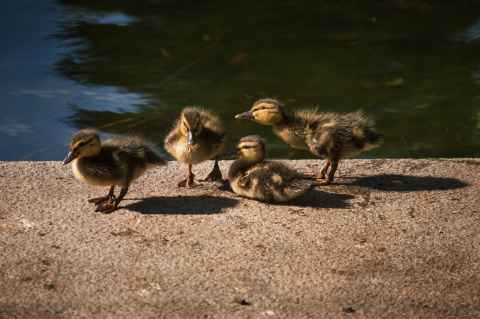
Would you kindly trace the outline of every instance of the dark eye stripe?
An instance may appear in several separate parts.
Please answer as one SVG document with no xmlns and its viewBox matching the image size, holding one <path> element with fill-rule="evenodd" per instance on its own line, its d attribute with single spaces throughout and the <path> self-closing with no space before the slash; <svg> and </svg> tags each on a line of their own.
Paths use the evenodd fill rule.
<svg viewBox="0 0 480 319">
<path fill-rule="evenodd" d="M 277 108 L 273 106 L 269 106 L 267 107 L 260 107 L 252 110 L 252 112 L 267 110 L 267 111 L 270 110 L 275 110 L 276 112 Z"/>
<path fill-rule="evenodd" d="M 241 146 L 237 147 L 237 149 L 249 149 L 256 148 L 259 146 L 257 145 L 239 145 Z"/>
<path fill-rule="evenodd" d="M 87 144 L 88 144 L 94 140 L 92 139 L 90 139 L 86 141 L 82 141 L 76 144 L 75 147 L 76 148 L 81 147 Z"/>
</svg>

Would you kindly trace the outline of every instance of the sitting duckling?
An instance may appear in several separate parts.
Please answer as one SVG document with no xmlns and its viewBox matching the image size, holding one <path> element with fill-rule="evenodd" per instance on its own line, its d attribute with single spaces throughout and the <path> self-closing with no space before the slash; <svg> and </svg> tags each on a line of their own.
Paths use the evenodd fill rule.
<svg viewBox="0 0 480 319">
<path fill-rule="evenodd" d="M 307 180 L 303 175 L 281 163 L 277 162 L 264 161 L 265 153 L 265 143 L 263 139 L 256 135 L 241 138 L 237 147 L 238 153 L 238 159 L 231 166 L 229 170 L 228 177 L 232 190 L 237 194 L 241 196 L 267 202 L 286 202 L 301 196 L 315 185 L 311 180 Z"/>
<path fill-rule="evenodd" d="M 165 149 L 177 160 L 188 164 L 188 174 L 186 178 L 178 183 L 178 187 L 191 187 L 195 185 L 194 176 L 192 172 L 192 165 L 211 159 L 215 160 L 214 166 L 210 174 L 203 181 L 222 181 L 222 175 L 218 163 L 218 157 L 224 152 L 224 142 L 225 130 L 222 123 L 218 117 L 207 111 L 196 107 L 186 107 L 182 112 L 175 126 L 167 136 L 165 140 Z"/>
<path fill-rule="evenodd" d="M 249 119 L 264 125 L 271 125 L 275 134 L 293 148 L 310 150 L 315 155 L 328 159 L 316 179 L 323 180 L 319 185 L 326 185 L 332 182 L 340 158 L 371 149 L 379 145 L 381 135 L 376 133 L 373 122 L 360 112 L 348 113 L 327 113 L 305 110 L 295 112 L 293 116 L 287 115 L 284 110 L 284 105 L 277 100 L 268 98 L 256 101 L 249 111 L 236 115 L 236 119 Z M 324 149 L 328 143 L 328 155 Z M 327 170 L 331 166 L 330 171 L 326 180 Z M 322 135 L 321 142 L 318 143 L 320 136 Z M 316 176 L 310 173 L 311 178 Z"/>
<path fill-rule="evenodd" d="M 150 167 L 159 165 L 160 166 L 166 164 L 165 160 L 155 153 L 152 148 L 139 138 L 135 137 L 119 138 L 114 138 L 101 142 L 99 137 L 95 130 L 89 129 L 84 129 L 75 134 L 72 138 L 69 147 L 70 151 L 62 163 L 65 165 L 72 162 L 72 168 L 75 178 L 88 184 L 103 186 L 110 186 L 109 193 L 103 197 L 89 199 L 88 201 L 96 204 L 96 211 L 100 211 L 106 213 L 116 210 L 120 202 L 125 196 L 132 181 L 139 177 Z M 121 187 L 119 195 L 115 197 L 114 192 L 115 185 Z"/>
</svg>

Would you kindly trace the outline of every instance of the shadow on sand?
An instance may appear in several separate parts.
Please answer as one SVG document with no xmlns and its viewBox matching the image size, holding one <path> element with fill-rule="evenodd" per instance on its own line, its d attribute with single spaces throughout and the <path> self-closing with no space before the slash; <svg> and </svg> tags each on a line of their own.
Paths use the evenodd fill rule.
<svg viewBox="0 0 480 319">
<path fill-rule="evenodd" d="M 285 203 L 285 205 L 302 207 L 323 208 L 347 208 L 351 206 L 349 201 L 355 197 L 353 195 L 336 193 L 330 192 L 320 191 L 316 189 L 313 189 L 301 197 L 289 203 Z"/>
<path fill-rule="evenodd" d="M 342 194 L 330 192 L 321 191 L 314 188 L 302 196 L 292 201 L 284 203 L 264 203 L 267 204 L 282 206 L 296 206 L 300 207 L 323 208 L 347 208 L 351 205 L 348 201 L 354 198 L 354 196 L 347 194 Z M 220 189 L 233 195 L 233 196 L 237 196 L 230 187 L 229 183 L 224 183 Z M 253 199 L 249 199 L 247 200 L 258 201 Z M 262 203 L 261 200 L 257 202 Z"/>
<path fill-rule="evenodd" d="M 462 181 L 454 178 L 426 176 L 414 176 L 394 174 L 382 174 L 378 175 L 355 178 L 352 179 L 352 182 L 341 183 L 341 185 L 349 186 L 351 185 L 375 189 L 385 191 L 403 192 L 422 191 L 443 190 L 447 190 L 461 188 L 468 186 L 468 183 Z"/>
<path fill-rule="evenodd" d="M 220 213 L 222 209 L 234 207 L 238 204 L 238 200 L 226 197 L 210 196 L 204 195 L 202 196 L 182 196 L 170 197 L 166 196 L 150 197 L 142 199 L 141 201 L 126 205 L 122 207 L 128 210 L 135 211 L 144 214 L 190 214 L 194 215 L 209 214 L 216 214 Z"/>
</svg>

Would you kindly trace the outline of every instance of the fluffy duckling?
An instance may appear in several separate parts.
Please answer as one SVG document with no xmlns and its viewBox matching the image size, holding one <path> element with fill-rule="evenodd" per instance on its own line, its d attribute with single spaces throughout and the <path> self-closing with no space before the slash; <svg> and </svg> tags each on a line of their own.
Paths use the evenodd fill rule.
<svg viewBox="0 0 480 319">
<path fill-rule="evenodd" d="M 72 138 L 69 147 L 70 151 L 62 163 L 65 165 L 72 162 L 72 168 L 75 178 L 90 185 L 111 186 L 107 196 L 89 199 L 88 201 L 96 204 L 96 211 L 107 213 L 115 210 L 120 202 L 125 196 L 132 181 L 138 178 L 149 168 L 153 166 L 162 165 L 166 164 L 165 160 L 155 153 L 152 148 L 139 138 L 135 137 L 119 138 L 114 138 L 101 142 L 99 137 L 95 130 L 88 129 L 84 129 L 75 134 Z M 119 195 L 115 197 L 114 192 L 115 185 L 121 187 Z"/>
<path fill-rule="evenodd" d="M 314 120 L 308 123 L 304 132 L 306 144 L 308 145 L 310 151 L 317 156 L 326 159 L 326 161 L 320 172 L 318 179 L 323 179 L 322 185 L 328 185 L 333 181 L 340 159 L 354 156 L 360 153 L 374 148 L 379 146 L 383 136 L 376 132 L 375 126 L 373 121 L 365 116 L 362 112 L 344 113 L 343 114 L 333 113 L 319 113 Z"/>
<path fill-rule="evenodd" d="M 256 101 L 249 111 L 236 115 L 236 119 L 249 119 L 263 125 L 271 125 L 275 134 L 293 148 L 309 150 L 313 155 L 328 159 L 316 179 L 323 180 L 320 184 L 330 184 L 333 180 L 340 158 L 347 156 L 351 156 L 378 146 L 382 136 L 376 132 L 373 121 L 369 119 L 361 112 L 347 113 L 327 113 L 308 110 L 297 111 L 292 115 L 288 115 L 284 110 L 284 105 L 278 100 L 268 98 Z M 310 173 L 311 178 L 316 176 Z"/>
<path fill-rule="evenodd" d="M 218 163 L 218 157 L 223 153 L 225 144 L 224 140 L 225 130 L 222 123 L 218 117 L 207 111 L 196 107 L 186 107 L 181 113 L 180 117 L 175 126 L 167 136 L 165 140 L 165 149 L 175 158 L 179 161 L 186 163 L 188 166 L 188 174 L 186 178 L 178 183 L 178 187 L 191 187 L 195 185 L 194 176 L 192 172 L 192 165 L 211 159 L 215 160 L 214 166 L 211 172 L 203 181 L 222 181 L 222 175 Z"/>
<path fill-rule="evenodd" d="M 237 147 L 238 153 L 238 159 L 231 166 L 229 170 L 228 177 L 232 190 L 237 194 L 241 196 L 267 202 L 286 202 L 296 198 L 302 195 L 315 185 L 311 180 L 307 180 L 303 175 L 281 163 L 277 162 L 264 161 L 265 155 L 265 143 L 263 139 L 256 135 L 241 138 Z"/>
</svg>

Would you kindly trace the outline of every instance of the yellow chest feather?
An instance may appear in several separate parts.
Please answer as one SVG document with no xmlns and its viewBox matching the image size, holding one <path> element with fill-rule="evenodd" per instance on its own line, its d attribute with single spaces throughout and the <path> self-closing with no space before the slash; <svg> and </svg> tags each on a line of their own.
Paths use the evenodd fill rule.
<svg viewBox="0 0 480 319">
<path fill-rule="evenodd" d="M 116 184 L 116 182 L 108 179 L 95 178 L 91 176 L 89 176 L 84 173 L 82 173 L 82 170 L 79 164 L 79 160 L 75 159 L 72 163 L 72 169 L 74 177 L 78 180 L 84 183 L 92 185 L 104 186 L 108 186 L 114 184 Z"/>
<path fill-rule="evenodd" d="M 80 170 L 79 167 L 78 159 L 74 159 L 72 163 L 72 170 L 75 178 L 80 181 L 86 183 L 90 183 L 83 175 Z"/>
</svg>

